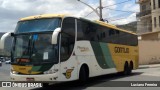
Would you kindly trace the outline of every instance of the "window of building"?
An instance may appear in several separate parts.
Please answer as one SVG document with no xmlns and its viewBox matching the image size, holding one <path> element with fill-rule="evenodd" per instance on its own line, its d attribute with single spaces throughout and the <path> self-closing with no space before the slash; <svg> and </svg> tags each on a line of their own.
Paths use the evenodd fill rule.
<svg viewBox="0 0 160 90">
<path fill-rule="evenodd" d="M 154 17 L 154 25 L 155 29 L 157 25 L 156 22 L 156 17 Z"/>
<path fill-rule="evenodd" d="M 157 8 L 156 7 L 155 2 L 155 0 L 153 0 L 153 9 Z"/>
<path fill-rule="evenodd" d="M 159 28 L 160 26 L 160 15 L 159 17 Z"/>
<path fill-rule="evenodd" d="M 158 0 L 158 6 L 160 9 L 160 0 Z"/>
<path fill-rule="evenodd" d="M 142 5 L 142 11 L 146 11 L 146 5 Z"/>
</svg>

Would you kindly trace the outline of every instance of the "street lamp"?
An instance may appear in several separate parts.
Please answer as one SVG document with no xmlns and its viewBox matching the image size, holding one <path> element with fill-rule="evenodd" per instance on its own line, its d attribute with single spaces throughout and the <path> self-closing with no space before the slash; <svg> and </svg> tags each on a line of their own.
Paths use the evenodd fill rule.
<svg viewBox="0 0 160 90">
<path fill-rule="evenodd" d="M 99 12 L 91 6 L 86 3 L 79 0 L 76 0 L 86 5 L 92 9 L 98 16 L 100 19 L 100 21 L 104 21 L 102 17 L 102 9 L 103 9 L 101 0 L 100 1 L 100 7 L 99 5 L 100 12 Z"/>
</svg>

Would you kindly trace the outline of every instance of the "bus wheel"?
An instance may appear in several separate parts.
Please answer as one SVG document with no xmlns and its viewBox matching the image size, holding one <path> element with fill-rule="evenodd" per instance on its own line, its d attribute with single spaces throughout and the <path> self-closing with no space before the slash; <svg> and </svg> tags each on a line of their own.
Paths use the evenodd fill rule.
<svg viewBox="0 0 160 90">
<path fill-rule="evenodd" d="M 88 69 L 87 65 L 85 66 L 83 65 L 80 70 L 79 77 L 79 81 L 83 83 L 85 83 L 89 77 L 89 76 L 88 72 L 89 74 Z"/>
<path fill-rule="evenodd" d="M 43 87 L 48 87 L 49 85 L 49 83 L 43 83 Z"/>
<path fill-rule="evenodd" d="M 129 62 L 125 62 L 124 67 L 124 72 L 123 70 L 124 75 L 129 75 L 131 73 L 131 69 L 128 63 Z"/>
<path fill-rule="evenodd" d="M 131 66 L 128 66 L 128 70 L 127 75 L 130 75 L 132 72 Z"/>
<path fill-rule="evenodd" d="M 133 66 L 133 62 L 131 60 L 130 65 L 129 69 L 130 67 L 130 74 L 132 74 Z"/>
</svg>

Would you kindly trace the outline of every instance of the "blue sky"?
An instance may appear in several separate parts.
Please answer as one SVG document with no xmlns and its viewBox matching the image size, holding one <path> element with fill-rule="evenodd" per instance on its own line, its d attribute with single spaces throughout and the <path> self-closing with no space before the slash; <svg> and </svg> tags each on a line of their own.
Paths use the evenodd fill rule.
<svg viewBox="0 0 160 90">
<path fill-rule="evenodd" d="M 110 23 L 115 24 L 125 24 L 130 22 L 131 21 L 135 21 L 136 19 L 136 12 L 139 12 L 139 5 L 135 3 L 135 0 L 108 0 L 109 1 L 113 1 L 115 2 L 107 5 L 103 5 L 105 7 L 105 6 L 110 6 L 109 7 L 103 9 L 104 15 L 103 14 L 103 18 L 108 20 Z M 87 3 L 95 4 L 100 1 L 98 0 L 92 0 Z M 121 12 L 123 11 L 130 11 L 132 12 Z M 103 4 L 105 3 L 106 0 L 101 0 L 103 1 L 104 1 L 104 2 Z M 105 13 L 109 13 L 109 15 L 104 14 Z M 92 14 L 88 15 L 88 17 L 92 16 L 90 15 Z M 118 11 L 119 10 L 123 10 L 122 11 Z M 126 19 L 127 17 L 128 21 Z M 109 5 L 114 5 L 112 6 Z M 116 11 L 114 10 L 118 10 Z M 131 19 L 133 20 L 130 20 Z M 120 21 L 122 22 L 119 22 Z"/>
<path fill-rule="evenodd" d="M 88 8 L 88 7 L 81 3 L 76 0 L 0 0 L 0 21 L 1 19 L 0 26 L 0 32 L 13 32 L 16 26 L 17 21 L 21 18 L 23 17 L 40 14 L 53 13 L 58 13 L 63 14 L 61 13 L 70 14 L 76 16 L 84 17 L 85 16 L 89 13 L 92 12 L 92 9 Z M 136 13 L 119 12 L 117 11 L 111 10 L 104 8 L 103 11 L 103 18 L 105 18 L 109 20 L 109 23 L 114 24 L 125 24 L 136 20 Z M 135 0 L 129 0 L 131 1 L 122 4 L 118 4 L 107 8 L 127 11 L 133 11 L 137 12 L 139 11 L 139 7 L 138 4 L 135 4 Z M 117 3 L 126 1 L 128 0 L 102 0 L 104 6 L 112 5 Z M 95 8 L 98 7 L 99 3 L 99 0 L 82 0 L 82 1 L 87 3 L 93 7 Z M 86 18 L 92 20 L 97 20 L 98 18 L 96 14 L 94 13 L 93 13 L 84 18 Z M 122 18 L 124 19 L 121 19 Z"/>
</svg>

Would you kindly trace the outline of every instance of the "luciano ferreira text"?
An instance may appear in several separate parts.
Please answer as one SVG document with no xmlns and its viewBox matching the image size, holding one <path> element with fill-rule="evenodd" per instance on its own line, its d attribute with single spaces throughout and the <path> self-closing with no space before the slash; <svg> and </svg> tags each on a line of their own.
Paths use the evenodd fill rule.
<svg viewBox="0 0 160 90">
<path fill-rule="evenodd" d="M 131 87 L 158 87 L 158 84 L 156 83 L 150 83 L 146 82 L 142 83 L 143 82 L 139 83 L 135 82 L 137 83 L 131 83 Z"/>
</svg>

